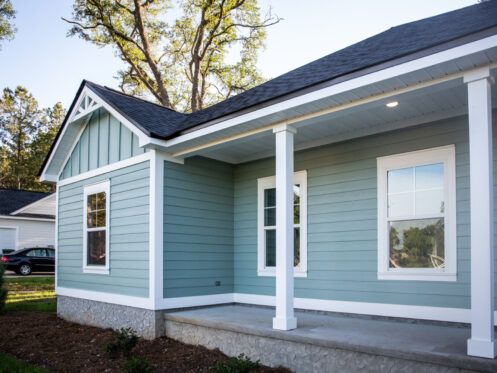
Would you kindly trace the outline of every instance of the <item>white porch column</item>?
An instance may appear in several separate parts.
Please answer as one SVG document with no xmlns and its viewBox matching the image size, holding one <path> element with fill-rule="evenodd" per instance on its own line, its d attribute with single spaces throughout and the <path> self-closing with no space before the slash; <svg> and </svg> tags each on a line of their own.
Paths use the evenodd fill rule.
<svg viewBox="0 0 497 373">
<path fill-rule="evenodd" d="M 493 206 L 493 171 L 491 94 L 489 68 L 475 71 L 466 75 L 464 80 L 468 87 L 469 138 L 470 158 L 471 257 L 471 338 L 467 341 L 468 355 L 490 358 L 496 357 L 496 346 L 494 338 L 494 254 L 493 225 L 494 221 Z"/>
<path fill-rule="evenodd" d="M 293 303 L 294 299 L 294 260 L 293 205 L 294 163 L 293 136 L 296 131 L 292 126 L 282 125 L 274 129 L 276 144 L 276 316 L 273 320 L 273 329 L 289 330 L 297 328 L 297 321 L 294 315 Z"/>
</svg>

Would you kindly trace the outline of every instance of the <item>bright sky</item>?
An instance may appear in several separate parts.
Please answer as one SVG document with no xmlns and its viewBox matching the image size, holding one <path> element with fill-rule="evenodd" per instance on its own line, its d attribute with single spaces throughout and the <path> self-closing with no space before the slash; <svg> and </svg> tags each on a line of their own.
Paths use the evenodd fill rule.
<svg viewBox="0 0 497 373">
<path fill-rule="evenodd" d="M 18 12 L 15 22 L 18 30 L 14 41 L 3 43 L 0 53 L 0 89 L 22 85 L 31 91 L 42 107 L 51 106 L 60 100 L 65 107 L 69 106 L 82 79 L 117 88 L 119 83 L 113 78 L 122 65 L 110 47 L 101 48 L 77 38 L 67 38 L 66 33 L 69 27 L 60 17 L 71 17 L 71 0 L 12 0 L 14 7 Z M 477 0 L 357 0 L 353 1 L 321 0 L 259 0 L 264 12 L 270 5 L 274 12 L 285 20 L 268 30 L 267 48 L 261 55 L 259 66 L 265 77 L 275 77 L 309 62 L 394 26 L 474 4 Z"/>
</svg>

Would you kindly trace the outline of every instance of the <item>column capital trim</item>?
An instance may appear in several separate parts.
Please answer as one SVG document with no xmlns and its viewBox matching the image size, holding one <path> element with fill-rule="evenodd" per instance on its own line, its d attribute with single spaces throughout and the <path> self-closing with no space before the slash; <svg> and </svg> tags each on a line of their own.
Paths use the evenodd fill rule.
<svg viewBox="0 0 497 373">
<path fill-rule="evenodd" d="M 469 72 L 464 75 L 464 83 L 469 83 L 480 80 L 489 78 L 490 76 L 490 68 L 488 67 L 484 67 L 482 68 L 476 69 Z"/>
<path fill-rule="evenodd" d="M 297 131 L 296 128 L 291 125 L 284 123 L 273 127 L 273 133 L 283 132 L 285 131 L 290 132 L 294 134 L 296 134 Z"/>
</svg>

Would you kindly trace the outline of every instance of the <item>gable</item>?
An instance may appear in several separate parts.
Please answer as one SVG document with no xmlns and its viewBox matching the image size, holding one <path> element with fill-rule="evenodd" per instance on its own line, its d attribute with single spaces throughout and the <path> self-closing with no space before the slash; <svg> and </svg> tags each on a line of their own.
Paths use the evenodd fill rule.
<svg viewBox="0 0 497 373">
<path fill-rule="evenodd" d="M 23 207 L 13 212 L 12 215 L 24 216 L 31 215 L 29 216 L 37 215 L 50 216 L 55 217 L 56 213 L 56 197 L 55 192 L 45 197 Z"/>
<path fill-rule="evenodd" d="M 123 160 L 143 153 L 147 150 L 139 147 L 139 140 L 137 135 L 132 132 L 112 115 L 102 108 L 100 108 L 92 113 L 91 117 L 81 133 L 80 136 L 64 166 L 60 175 L 61 180 Z"/>
</svg>

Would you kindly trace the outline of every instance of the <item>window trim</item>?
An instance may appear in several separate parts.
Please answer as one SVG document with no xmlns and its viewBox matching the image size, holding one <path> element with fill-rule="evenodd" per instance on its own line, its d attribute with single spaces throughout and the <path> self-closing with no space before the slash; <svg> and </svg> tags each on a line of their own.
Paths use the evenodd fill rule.
<svg viewBox="0 0 497 373">
<path fill-rule="evenodd" d="M 457 281 L 457 247 L 456 214 L 456 178 L 455 145 L 444 146 L 377 158 L 377 187 L 378 209 L 378 280 L 406 280 L 429 281 Z M 388 211 L 387 178 L 388 171 L 431 164 L 444 163 L 444 221 L 445 261 L 446 265 L 445 269 L 429 268 L 409 268 L 395 269 L 389 268 L 389 236 L 387 215 Z"/>
<path fill-rule="evenodd" d="M 85 273 L 109 275 L 109 238 L 110 224 L 109 226 L 110 218 L 110 180 L 105 180 L 100 182 L 87 185 L 84 186 L 83 209 L 83 272 Z M 106 225 L 105 229 L 106 233 L 105 235 L 106 239 L 105 251 L 106 255 L 104 266 L 100 265 L 88 265 L 87 260 L 88 249 L 87 246 L 87 199 L 88 195 L 94 194 L 104 192 L 106 193 Z"/>
<path fill-rule="evenodd" d="M 258 276 L 276 276 L 276 267 L 266 267 L 265 252 L 264 205 L 264 189 L 276 188 L 276 176 L 271 176 L 258 179 L 257 208 L 257 219 L 258 241 L 257 259 L 258 265 L 257 270 Z M 307 170 L 294 172 L 294 184 L 300 184 L 300 263 L 298 267 L 294 267 L 294 277 L 307 277 Z"/>
</svg>

